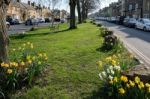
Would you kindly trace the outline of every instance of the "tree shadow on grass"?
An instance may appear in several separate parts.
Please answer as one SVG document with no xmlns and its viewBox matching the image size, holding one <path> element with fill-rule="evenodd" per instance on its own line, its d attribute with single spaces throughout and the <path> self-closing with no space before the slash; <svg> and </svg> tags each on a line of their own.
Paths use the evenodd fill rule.
<svg viewBox="0 0 150 99">
<path fill-rule="evenodd" d="M 99 88 L 99 89 L 94 91 L 88 96 L 82 99 L 107 99 L 109 98 L 104 98 L 103 94 L 102 93 L 101 88 Z"/>
<path fill-rule="evenodd" d="M 10 35 L 10 38 L 13 39 L 23 39 L 25 37 L 40 36 L 43 36 L 51 34 L 60 33 L 65 32 L 70 30 L 68 29 L 63 29 L 65 30 L 53 31 L 42 33 L 29 33 L 21 34 L 23 33 L 18 34 Z"/>
</svg>

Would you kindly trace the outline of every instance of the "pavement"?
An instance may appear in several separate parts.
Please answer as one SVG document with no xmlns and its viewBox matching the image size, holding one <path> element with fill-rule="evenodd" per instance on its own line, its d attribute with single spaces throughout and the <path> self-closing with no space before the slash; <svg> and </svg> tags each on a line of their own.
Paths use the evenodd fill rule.
<svg viewBox="0 0 150 99">
<path fill-rule="evenodd" d="M 115 32 L 113 33 L 123 42 L 130 52 L 131 52 L 140 60 L 141 64 L 145 65 L 147 69 L 150 69 L 150 32 L 145 32 L 141 30 L 139 30 L 132 28 L 125 27 L 120 25 L 115 25 L 117 24 L 110 23 L 103 21 L 100 22 L 109 29 Z"/>
<path fill-rule="evenodd" d="M 21 24 L 17 25 L 11 25 L 9 30 L 8 31 L 9 36 L 10 34 L 21 33 L 28 31 L 33 27 L 31 26 L 25 26 L 24 24 Z M 40 24 L 35 26 L 39 28 L 40 27 L 46 27 L 50 25 L 52 23 L 38 23 Z"/>
</svg>

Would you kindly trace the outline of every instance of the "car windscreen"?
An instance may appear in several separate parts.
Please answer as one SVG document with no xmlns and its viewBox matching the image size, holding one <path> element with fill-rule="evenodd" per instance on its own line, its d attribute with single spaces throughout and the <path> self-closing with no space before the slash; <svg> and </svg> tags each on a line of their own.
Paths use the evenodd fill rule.
<svg viewBox="0 0 150 99">
<path fill-rule="evenodd" d="M 148 19 L 143 19 L 144 23 L 150 23 L 150 20 Z"/>
</svg>

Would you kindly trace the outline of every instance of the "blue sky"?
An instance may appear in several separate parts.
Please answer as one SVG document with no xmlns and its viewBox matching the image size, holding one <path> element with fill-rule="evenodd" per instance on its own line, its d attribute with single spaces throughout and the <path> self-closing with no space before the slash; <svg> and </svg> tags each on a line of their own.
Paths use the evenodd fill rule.
<svg viewBox="0 0 150 99">
<path fill-rule="evenodd" d="M 62 2 L 56 6 L 56 8 L 63 9 L 69 11 L 69 7 L 68 3 L 64 2 L 67 0 L 62 0 Z M 100 7 L 98 8 L 96 9 L 98 9 L 108 6 L 110 3 L 118 1 L 119 0 L 101 0 L 102 2 Z M 43 1 L 41 0 L 30 0 L 31 2 L 36 1 L 34 2 Z M 28 0 L 22 0 L 22 1 L 27 3 Z M 95 11 L 96 11 L 96 10 L 95 9 Z"/>
</svg>

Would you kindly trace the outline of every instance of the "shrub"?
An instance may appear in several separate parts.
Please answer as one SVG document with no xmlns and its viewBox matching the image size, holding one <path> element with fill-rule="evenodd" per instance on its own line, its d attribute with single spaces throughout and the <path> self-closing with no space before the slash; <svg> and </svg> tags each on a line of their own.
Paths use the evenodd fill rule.
<svg viewBox="0 0 150 99">
<path fill-rule="evenodd" d="M 2 62 L 0 66 L 0 77 L 1 75 L 0 82 L 0 86 L 2 89 L 3 90 L 8 90 L 20 88 L 22 85 L 27 84 L 31 85 L 32 82 L 34 77 L 35 76 L 41 73 L 43 69 L 47 64 L 48 57 L 47 57 L 46 53 L 37 52 L 33 51 L 34 49 L 34 47 L 32 43 L 28 42 L 26 43 L 25 43 L 20 47 L 16 49 L 12 49 L 10 52 L 10 61 L 11 62 L 7 63 Z"/>
<path fill-rule="evenodd" d="M 102 28 L 101 32 L 100 30 L 100 35 L 103 37 L 105 37 L 109 35 L 113 35 L 113 31 L 107 30 L 106 28 Z"/>
<path fill-rule="evenodd" d="M 101 27 L 103 25 L 101 24 L 97 24 L 98 27 Z"/>
</svg>

